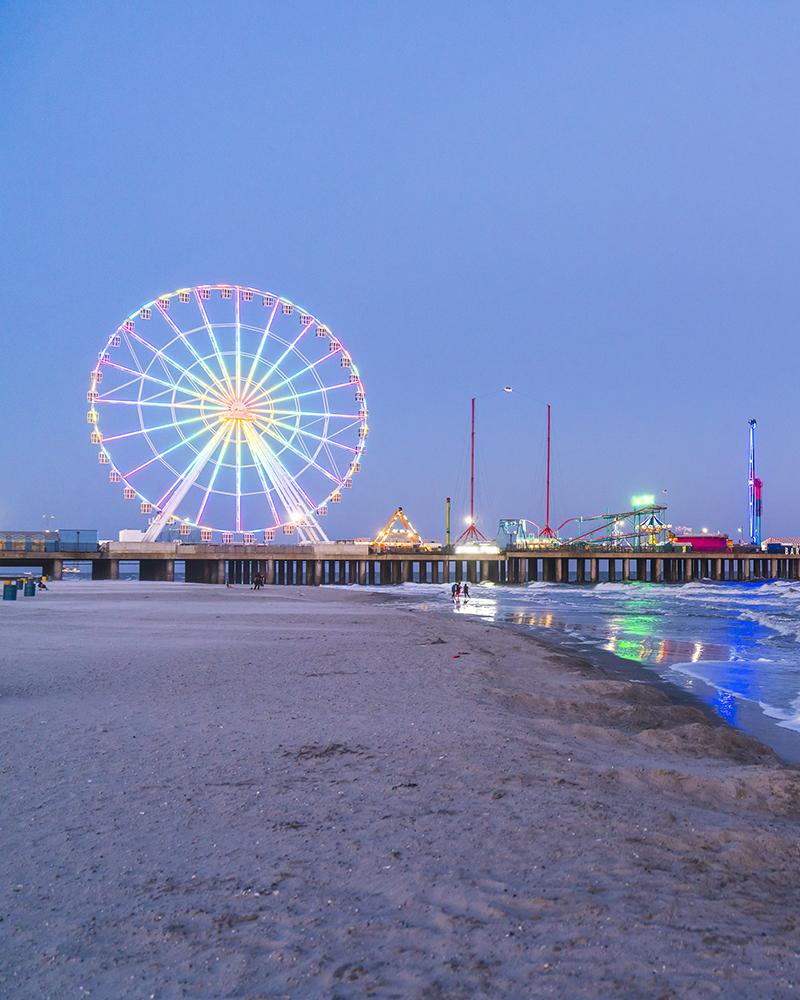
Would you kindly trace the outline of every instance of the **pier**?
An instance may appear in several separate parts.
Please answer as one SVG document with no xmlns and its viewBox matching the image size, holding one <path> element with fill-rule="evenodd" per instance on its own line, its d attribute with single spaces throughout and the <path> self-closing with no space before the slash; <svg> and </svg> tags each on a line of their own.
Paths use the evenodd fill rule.
<svg viewBox="0 0 800 1000">
<path fill-rule="evenodd" d="M 214 584 L 251 584 L 257 572 L 262 574 L 267 585 L 313 585 L 330 584 L 393 585 L 409 582 L 431 583 L 484 582 L 507 585 L 541 581 L 579 584 L 624 581 L 676 584 L 700 580 L 733 581 L 800 579 L 800 555 L 733 550 L 707 553 L 622 549 L 616 551 L 563 548 L 465 553 L 438 551 L 371 552 L 369 545 L 349 544 L 302 545 L 231 545 L 163 543 L 109 543 L 83 551 L 56 552 L 0 550 L 0 569 L 9 577 L 17 567 L 37 568 L 50 579 L 62 579 L 64 562 L 91 563 L 92 580 L 118 580 L 121 563 L 138 563 L 141 581 L 175 581 L 175 562 L 184 562 L 186 582 Z"/>
</svg>

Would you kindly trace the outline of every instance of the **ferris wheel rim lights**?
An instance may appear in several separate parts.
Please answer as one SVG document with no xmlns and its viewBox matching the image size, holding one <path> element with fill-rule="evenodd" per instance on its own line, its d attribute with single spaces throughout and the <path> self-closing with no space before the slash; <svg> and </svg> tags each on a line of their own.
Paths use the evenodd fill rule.
<svg viewBox="0 0 800 1000">
<path fill-rule="evenodd" d="M 209 532 L 273 538 L 276 530 L 297 527 L 303 540 L 327 540 L 314 515 L 326 515 L 328 502 L 336 503 L 360 470 L 368 435 L 366 393 L 356 365 L 340 340 L 314 314 L 285 297 L 247 285 L 200 284 L 160 295 L 131 313 L 108 338 L 91 372 L 87 421 L 92 427 L 92 443 L 100 445 L 100 464 L 110 464 L 109 481 L 122 484 L 125 499 L 140 498 L 142 513 L 156 512 L 146 534 L 153 537 L 166 525 L 183 524 L 199 529 L 204 541 Z M 136 408 L 140 426 L 124 433 L 103 434 L 99 413 L 116 403 Z M 131 469 L 116 460 L 109 443 L 137 437 L 148 444 L 153 456 Z M 209 528 L 202 517 L 210 495 L 235 498 L 234 525 Z M 199 513 L 194 517 L 178 510 L 209 464 L 212 472 Z M 159 462 L 175 479 L 160 496 L 143 486 L 141 472 Z M 242 524 L 242 499 L 263 496 L 269 507 L 260 527 Z M 195 304 L 201 320 L 192 329 L 181 329 L 170 307 L 176 299 L 181 308 Z M 328 398 L 341 390 L 354 391 L 357 408 L 354 413 L 331 411 Z M 234 308 L 233 319 L 209 319 L 208 311 L 213 291 Z M 151 343 L 136 326 L 163 319 L 167 343 Z M 284 337 L 273 328 L 276 318 L 299 316 L 299 334 Z M 313 499 L 299 479 L 310 470 L 329 487 Z M 256 326 L 243 321 L 242 304 L 252 311 L 260 300 L 270 317 Z M 165 408 L 173 418 L 161 423 L 144 420 L 143 409 Z M 114 363 L 115 348 L 125 347 L 132 360 L 129 367 Z M 234 476 L 235 489 L 214 488 L 222 467 L 227 477 Z M 169 457 L 175 452 L 193 456 L 188 466 L 176 468 Z M 328 350 L 312 361 L 311 339 L 328 344 Z M 167 448 L 153 442 L 163 432 L 175 434 L 174 444 Z M 126 380 L 121 385 L 103 386 L 104 370 Z M 191 338 L 206 338 L 209 342 L 199 350 Z M 172 356 L 178 348 L 186 356 L 183 365 Z M 338 356 L 341 364 L 326 369 L 322 365 Z M 234 437 L 233 460 L 223 461 Z M 277 359 L 268 357 L 265 347 L 279 352 Z M 258 347 L 253 351 L 251 333 L 259 336 Z M 251 481 L 245 489 L 242 484 L 243 469 Z M 358 432 L 352 444 L 346 443 L 353 430 Z M 302 351 L 299 346 L 306 336 L 310 340 Z M 309 386 L 297 388 L 302 378 Z M 144 366 L 136 352 L 146 356 Z M 297 360 L 303 366 L 292 371 Z"/>
</svg>

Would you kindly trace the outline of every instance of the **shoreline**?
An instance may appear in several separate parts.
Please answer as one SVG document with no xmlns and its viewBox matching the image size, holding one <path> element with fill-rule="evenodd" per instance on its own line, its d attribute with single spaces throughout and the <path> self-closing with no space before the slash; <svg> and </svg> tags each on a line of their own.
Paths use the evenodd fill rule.
<svg viewBox="0 0 800 1000">
<path fill-rule="evenodd" d="M 800 732 L 780 728 L 778 720 L 766 715 L 757 703 L 743 698 L 739 700 L 739 712 L 750 719 L 749 729 L 730 722 L 698 695 L 664 676 L 654 667 L 601 648 L 588 649 L 584 646 L 579 650 L 567 641 L 550 640 L 548 635 L 532 634 L 530 627 L 511 623 L 498 623 L 498 627 L 505 627 L 529 636 L 543 646 L 582 659 L 614 676 L 637 683 L 649 684 L 665 692 L 674 704 L 696 708 L 713 726 L 731 729 L 767 744 L 787 766 L 800 767 Z M 695 678 L 692 683 L 703 686 L 710 692 L 716 692 L 715 688 L 705 682 Z"/>
<path fill-rule="evenodd" d="M 292 586 L 267 591 L 117 582 L 57 587 L 0 619 L 5 802 L 1 829 L 12 872 L 0 890 L 1 978 L 8 996 L 31 998 L 84 990 L 102 996 L 285 998 L 517 998 L 521 996 L 739 998 L 762 996 L 767 982 L 772 1000 L 794 1000 L 800 979 L 794 899 L 800 886 L 800 776 L 762 743 L 668 698 L 663 685 L 625 680 L 532 636 L 465 616 L 433 615 L 399 607 L 402 595 Z"/>
<path fill-rule="evenodd" d="M 688 705 L 696 708 L 715 725 L 725 726 L 753 737 L 769 745 L 788 766 L 800 765 L 800 731 L 780 726 L 780 719 L 765 712 L 758 702 L 743 697 L 737 699 L 737 714 L 748 723 L 746 727 L 730 721 L 699 695 L 661 673 L 657 666 L 623 656 L 599 646 L 576 642 L 552 629 L 497 618 L 493 619 L 474 613 L 475 618 L 493 626 L 529 636 L 546 648 L 565 653 L 587 662 L 623 679 L 653 685 L 666 692 L 675 703 Z M 390 599 L 424 605 L 425 595 L 406 593 L 387 595 Z M 696 677 L 691 680 L 692 685 L 706 690 L 712 698 L 719 695 L 718 689 Z M 446 606 L 432 606 L 432 612 L 447 615 L 451 609 Z M 461 613 L 473 617 L 473 612 L 466 610 Z M 477 590 L 475 596 L 481 596 Z"/>
</svg>

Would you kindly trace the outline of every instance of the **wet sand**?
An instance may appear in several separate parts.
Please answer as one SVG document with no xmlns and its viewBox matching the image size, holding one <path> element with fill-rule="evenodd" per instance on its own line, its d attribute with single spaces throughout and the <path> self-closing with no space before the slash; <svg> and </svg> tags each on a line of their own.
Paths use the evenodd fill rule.
<svg viewBox="0 0 800 1000">
<path fill-rule="evenodd" d="M 461 616 L 446 617 L 405 610 L 380 595 L 332 589 L 270 588 L 262 592 L 195 585 L 69 582 L 1 609 L 0 708 L 2 715 L 2 994 L 9 997 L 286 998 L 623 998 L 795 998 L 800 992 L 797 892 L 800 887 L 800 775 L 761 743 L 670 699 L 658 686 L 622 680 L 518 634 Z"/>
</svg>

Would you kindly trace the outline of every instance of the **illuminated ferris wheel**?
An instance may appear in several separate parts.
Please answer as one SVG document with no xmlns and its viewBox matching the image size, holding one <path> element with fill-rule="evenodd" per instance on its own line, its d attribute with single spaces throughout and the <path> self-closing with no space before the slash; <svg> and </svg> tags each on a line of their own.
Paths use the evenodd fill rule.
<svg viewBox="0 0 800 1000">
<path fill-rule="evenodd" d="M 278 528 L 307 542 L 328 540 L 317 519 L 327 513 L 329 503 L 337 503 L 361 466 L 368 434 L 366 396 L 358 371 L 339 339 L 312 314 L 278 295 L 235 285 L 203 285 L 165 294 L 136 311 L 108 339 L 91 374 L 88 420 L 101 464 L 108 465 L 110 482 L 119 484 L 126 499 L 139 501 L 141 514 L 151 516 L 144 540 L 153 542 L 166 525 L 179 523 L 181 535 L 198 529 L 204 542 L 220 531 L 224 542 L 232 542 L 236 533 L 245 544 L 274 539 Z"/>
</svg>

